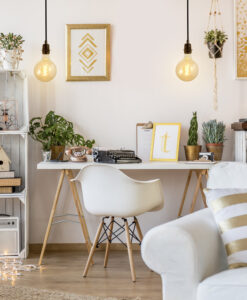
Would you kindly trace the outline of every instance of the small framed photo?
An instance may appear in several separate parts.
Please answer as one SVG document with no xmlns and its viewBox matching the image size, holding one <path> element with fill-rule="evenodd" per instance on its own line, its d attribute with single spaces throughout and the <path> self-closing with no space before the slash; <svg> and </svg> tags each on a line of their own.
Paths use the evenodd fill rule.
<svg viewBox="0 0 247 300">
<path fill-rule="evenodd" d="M 151 149 L 150 156 L 150 160 L 153 161 L 178 161 L 179 148 L 180 138 L 181 124 L 179 123 L 154 123 L 153 130 Z"/>
<path fill-rule="evenodd" d="M 110 24 L 67 24 L 67 53 L 66 74 L 67 72 L 66 81 L 110 81 Z"/>
</svg>

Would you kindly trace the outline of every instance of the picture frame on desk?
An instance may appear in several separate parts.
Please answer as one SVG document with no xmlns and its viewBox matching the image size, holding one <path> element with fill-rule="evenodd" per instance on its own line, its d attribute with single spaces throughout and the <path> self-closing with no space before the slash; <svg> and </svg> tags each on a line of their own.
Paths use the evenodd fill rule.
<svg viewBox="0 0 247 300">
<path fill-rule="evenodd" d="M 66 81 L 110 81 L 110 32 L 111 24 L 66 24 L 67 32 L 67 60 Z"/>
<path fill-rule="evenodd" d="M 150 161 L 166 161 L 170 162 L 174 161 L 178 161 L 179 149 L 180 140 L 181 124 L 179 123 L 154 123 L 153 129 L 152 140 L 150 155 Z"/>
</svg>

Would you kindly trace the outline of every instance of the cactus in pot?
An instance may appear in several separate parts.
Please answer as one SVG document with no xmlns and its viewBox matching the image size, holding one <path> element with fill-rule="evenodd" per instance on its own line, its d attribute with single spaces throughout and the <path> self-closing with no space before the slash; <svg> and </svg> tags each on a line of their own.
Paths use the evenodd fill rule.
<svg viewBox="0 0 247 300">
<path fill-rule="evenodd" d="M 199 157 L 199 153 L 201 150 L 201 145 L 198 145 L 198 129 L 197 112 L 193 112 L 193 116 L 190 122 L 189 135 L 188 141 L 186 146 L 184 146 L 186 158 L 186 160 L 192 161 L 193 160 L 197 160 Z"/>
</svg>

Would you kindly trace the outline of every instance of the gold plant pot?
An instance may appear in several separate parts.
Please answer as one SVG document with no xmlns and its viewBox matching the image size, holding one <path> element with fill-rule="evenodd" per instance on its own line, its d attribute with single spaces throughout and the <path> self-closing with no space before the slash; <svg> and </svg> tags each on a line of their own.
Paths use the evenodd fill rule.
<svg viewBox="0 0 247 300">
<path fill-rule="evenodd" d="M 58 160 L 62 161 L 64 157 L 65 150 L 65 146 L 51 146 L 51 160 Z"/>
<path fill-rule="evenodd" d="M 223 144 L 206 144 L 206 148 L 208 152 L 213 152 L 214 154 L 214 160 L 216 161 L 220 161 L 222 158 L 223 150 L 223 146 L 224 148 Z"/>
<path fill-rule="evenodd" d="M 188 146 L 184 146 L 186 159 L 188 161 L 198 160 L 199 158 L 199 152 L 201 152 L 201 150 L 202 146 L 200 145 L 186 145 Z"/>
</svg>

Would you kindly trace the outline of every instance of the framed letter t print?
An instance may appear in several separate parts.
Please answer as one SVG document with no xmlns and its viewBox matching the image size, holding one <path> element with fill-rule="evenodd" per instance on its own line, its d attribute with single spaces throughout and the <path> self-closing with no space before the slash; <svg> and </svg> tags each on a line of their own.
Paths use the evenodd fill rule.
<svg viewBox="0 0 247 300">
<path fill-rule="evenodd" d="M 152 142 L 150 156 L 150 160 L 155 161 L 177 161 L 178 159 L 180 136 L 181 124 L 179 123 L 154 123 L 153 130 Z"/>
<path fill-rule="evenodd" d="M 110 81 L 110 24 L 67 24 L 67 81 Z"/>
</svg>

